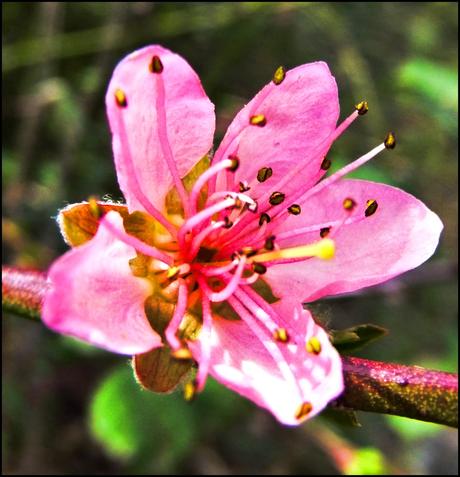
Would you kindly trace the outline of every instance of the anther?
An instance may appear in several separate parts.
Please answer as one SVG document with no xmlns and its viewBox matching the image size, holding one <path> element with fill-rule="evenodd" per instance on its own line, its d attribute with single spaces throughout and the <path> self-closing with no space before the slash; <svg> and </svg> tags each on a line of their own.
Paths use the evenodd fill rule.
<svg viewBox="0 0 460 477">
<path fill-rule="evenodd" d="M 239 182 L 239 192 L 242 193 L 246 192 L 250 190 L 250 188 L 247 181 L 243 181 Z"/>
<path fill-rule="evenodd" d="M 266 250 L 270 251 L 274 250 L 274 241 L 276 237 L 273 235 L 269 237 L 268 237 L 265 242 L 264 247 Z"/>
<path fill-rule="evenodd" d="M 348 211 L 350 211 L 354 209 L 356 205 L 356 202 L 351 198 L 345 198 L 343 202 L 343 208 Z"/>
<path fill-rule="evenodd" d="M 313 336 L 307 342 L 305 346 L 307 352 L 310 353 L 317 355 L 321 352 L 322 346 L 321 348 L 321 343 L 317 337 Z"/>
<path fill-rule="evenodd" d="M 261 275 L 266 273 L 267 269 L 267 267 L 261 263 L 253 263 L 252 266 L 253 271 L 258 274 Z"/>
<path fill-rule="evenodd" d="M 187 348 L 183 347 L 185 348 L 180 348 L 171 352 L 171 356 L 176 359 L 181 360 L 188 360 L 193 358 L 191 351 Z"/>
<path fill-rule="evenodd" d="M 228 229 L 232 227 L 233 226 L 233 222 L 226 216 L 224 219 L 224 223 L 223 228 Z"/>
<path fill-rule="evenodd" d="M 250 117 L 250 124 L 253 125 L 257 126 L 262 127 L 266 125 L 266 117 L 262 114 L 258 114 Z"/>
<path fill-rule="evenodd" d="M 269 199 L 269 203 L 272 205 L 277 205 L 281 204 L 284 200 L 285 198 L 285 194 L 281 192 L 275 192 L 273 193 L 272 193 Z"/>
<path fill-rule="evenodd" d="M 124 92 L 120 89 L 116 89 L 114 94 L 116 102 L 119 107 L 127 107 L 127 98 Z"/>
<path fill-rule="evenodd" d="M 277 328 L 274 332 L 273 334 L 273 338 L 277 341 L 281 342 L 286 343 L 289 341 L 289 336 L 286 329 L 284 328 Z"/>
<path fill-rule="evenodd" d="M 330 232 L 331 227 L 320 228 L 320 237 L 323 238 L 328 236 Z"/>
<path fill-rule="evenodd" d="M 97 201 L 95 197 L 91 196 L 88 200 L 89 209 L 92 216 L 99 220 L 100 216 L 101 218 L 102 212 L 98 205 Z"/>
<path fill-rule="evenodd" d="M 320 166 L 322 170 L 328 170 L 331 166 L 331 160 L 327 158 L 324 158 Z"/>
<path fill-rule="evenodd" d="M 197 385 L 196 380 L 185 383 L 184 388 L 184 399 L 189 402 L 193 400 L 195 398 L 197 390 Z"/>
<path fill-rule="evenodd" d="M 262 167 L 258 172 L 257 176 L 257 180 L 260 182 L 264 182 L 272 176 L 273 172 L 271 167 Z"/>
<path fill-rule="evenodd" d="M 173 280 L 178 276 L 180 272 L 180 268 L 176 266 L 173 266 L 168 269 L 167 274 L 166 274 L 168 279 Z"/>
<path fill-rule="evenodd" d="M 257 212 L 258 208 L 258 202 L 254 200 L 252 203 L 247 203 L 247 208 L 250 212 L 254 213 Z"/>
<path fill-rule="evenodd" d="M 258 252 L 258 250 L 248 246 L 247 247 L 243 247 L 239 252 L 240 254 L 245 255 L 249 258 L 257 254 Z"/>
<path fill-rule="evenodd" d="M 309 414 L 310 414 L 313 408 L 312 404 L 309 402 L 304 402 L 304 403 L 300 405 L 295 415 L 296 420 L 301 420 Z"/>
<path fill-rule="evenodd" d="M 260 216 L 259 221 L 259 226 L 261 226 L 265 223 L 269 223 L 271 220 L 270 216 L 266 213 L 262 213 Z"/>
<path fill-rule="evenodd" d="M 293 204 L 287 209 L 290 214 L 295 215 L 299 215 L 301 212 L 301 208 L 299 204 Z"/>
<path fill-rule="evenodd" d="M 283 66 L 279 66 L 276 70 L 273 77 L 273 82 L 275 85 L 279 85 L 280 84 L 284 81 L 286 74 L 285 70 Z"/>
<path fill-rule="evenodd" d="M 389 132 L 386 137 L 384 141 L 385 148 L 390 149 L 394 149 L 396 145 L 396 139 L 394 133 L 390 132 Z"/>
<path fill-rule="evenodd" d="M 359 115 L 363 115 L 367 113 L 369 109 L 367 101 L 362 101 L 355 105 L 355 108 Z"/>
<path fill-rule="evenodd" d="M 155 55 L 152 59 L 149 65 L 149 68 L 150 72 L 159 74 L 160 72 L 161 74 L 164 68 L 162 63 L 159 57 Z"/>
<path fill-rule="evenodd" d="M 229 158 L 232 162 L 232 164 L 228 169 L 233 172 L 234 172 L 238 169 L 240 162 L 238 157 L 234 155 L 230 155 Z"/>
<path fill-rule="evenodd" d="M 373 200 L 368 200 L 366 203 L 365 216 L 368 217 L 374 214 L 376 211 L 378 207 L 378 204 L 376 200 L 372 199 Z"/>
</svg>

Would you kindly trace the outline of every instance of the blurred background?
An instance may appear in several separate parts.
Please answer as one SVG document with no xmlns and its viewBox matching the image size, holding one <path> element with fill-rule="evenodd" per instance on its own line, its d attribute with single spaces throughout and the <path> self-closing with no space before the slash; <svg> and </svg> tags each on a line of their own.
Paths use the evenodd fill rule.
<svg viewBox="0 0 460 477">
<path fill-rule="evenodd" d="M 243 3 L 57 2 L 3 2 L 2 210 L 3 264 L 44 269 L 66 249 L 54 219 L 59 208 L 95 195 L 121 198 L 115 174 L 103 98 L 113 67 L 124 55 L 145 44 L 160 43 L 185 57 L 201 77 L 205 89 L 217 108 L 217 145 L 235 113 L 268 81 L 279 64 L 289 68 L 315 60 L 326 60 L 338 82 L 343 119 L 358 101 L 368 99 L 371 110 L 338 140 L 329 154 L 336 169 L 376 146 L 390 129 L 397 134 L 398 147 L 359 170 L 354 176 L 395 185 L 419 197 L 440 216 L 445 226 L 438 251 L 426 264 L 391 282 L 350 296 L 317 302 L 311 310 L 336 329 L 371 322 L 388 329 L 390 334 L 360 351 L 355 356 L 457 372 L 457 222 L 458 4 L 454 2 L 349 2 L 331 3 L 301 2 Z M 330 412 L 297 428 L 281 427 L 269 414 L 210 380 L 204 393 L 193 404 L 184 403 L 179 392 L 164 397 L 140 391 L 133 379 L 126 359 L 51 333 L 41 325 L 6 313 L 3 321 L 2 470 L 4 474 L 332 474 L 457 474 L 457 432 L 444 427 L 395 417 L 358 413 L 359 428 Z"/>
</svg>

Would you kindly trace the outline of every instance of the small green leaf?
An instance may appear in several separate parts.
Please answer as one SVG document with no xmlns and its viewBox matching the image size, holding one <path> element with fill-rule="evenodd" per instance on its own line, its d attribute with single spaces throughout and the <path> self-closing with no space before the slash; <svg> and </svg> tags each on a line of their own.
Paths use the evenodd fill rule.
<svg viewBox="0 0 460 477">
<path fill-rule="evenodd" d="M 378 449 L 371 447 L 357 449 L 345 470 L 345 475 L 388 475 L 388 470 L 383 455 Z"/>
<path fill-rule="evenodd" d="M 386 329 L 376 325 L 370 324 L 364 324 L 342 330 L 330 330 L 331 341 L 333 344 L 341 354 L 346 354 L 362 347 L 373 341 L 382 337 L 388 333 Z"/>
<path fill-rule="evenodd" d="M 95 204 L 91 204 L 87 202 L 74 204 L 67 207 L 59 212 L 58 222 L 60 226 L 61 232 L 67 244 L 73 247 L 81 245 L 93 238 L 98 229 L 99 223 L 98 213 L 103 214 L 113 210 L 119 212 L 123 218 L 127 217 L 129 213 L 127 207 L 121 204 L 115 204 L 100 202 L 95 202 Z M 98 209 L 95 214 L 94 205 L 96 205 Z"/>
</svg>

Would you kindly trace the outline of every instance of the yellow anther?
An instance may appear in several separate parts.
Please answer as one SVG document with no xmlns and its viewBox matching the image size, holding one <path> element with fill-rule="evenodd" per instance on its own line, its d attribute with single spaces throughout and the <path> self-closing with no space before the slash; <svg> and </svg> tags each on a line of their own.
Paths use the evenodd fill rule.
<svg viewBox="0 0 460 477">
<path fill-rule="evenodd" d="M 343 207 L 344 209 L 349 211 L 353 210 L 356 205 L 356 202 L 351 198 L 345 198 L 343 202 Z"/>
<path fill-rule="evenodd" d="M 333 258 L 335 253 L 335 244 L 333 240 L 328 238 L 322 238 L 320 241 L 307 245 L 271 251 L 257 255 L 251 258 L 251 262 L 266 262 L 274 260 L 316 257 L 321 259 L 328 260 Z"/>
<path fill-rule="evenodd" d="M 92 196 L 88 198 L 88 203 L 91 215 L 92 215 L 97 219 L 99 219 L 101 215 L 102 215 L 98 205 L 97 200 L 94 196 Z"/>
<path fill-rule="evenodd" d="M 378 207 L 378 204 L 376 200 L 368 200 L 366 204 L 365 215 L 367 217 L 368 217 L 374 214 L 376 211 Z"/>
<path fill-rule="evenodd" d="M 396 145 L 396 139 L 394 133 L 390 132 L 389 132 L 386 137 L 384 141 L 385 148 L 390 149 L 394 149 Z"/>
<path fill-rule="evenodd" d="M 295 215 L 299 215 L 301 212 L 301 208 L 299 204 L 293 204 L 287 209 L 290 214 Z"/>
<path fill-rule="evenodd" d="M 265 126 L 266 124 L 266 119 L 265 115 L 261 114 L 257 114 L 250 117 L 250 123 L 251 125 L 255 125 L 261 127 Z"/>
<path fill-rule="evenodd" d="M 124 92 L 120 89 L 116 89 L 114 94 L 116 102 L 119 107 L 126 107 L 127 105 L 127 98 Z"/>
<path fill-rule="evenodd" d="M 273 77 L 273 82 L 275 85 L 279 85 L 280 84 L 284 81 L 286 74 L 285 70 L 283 66 L 279 66 L 276 70 Z"/>
<path fill-rule="evenodd" d="M 188 348 L 183 347 L 178 349 L 171 352 L 171 356 L 175 358 L 175 359 L 184 360 L 188 360 L 193 358 L 193 356 L 191 352 Z"/>
<path fill-rule="evenodd" d="M 278 205 L 282 203 L 285 199 L 285 194 L 281 192 L 277 191 L 272 193 L 269 199 L 269 203 L 272 205 Z"/>
<path fill-rule="evenodd" d="M 272 176 L 273 172 L 272 168 L 270 167 L 261 167 L 263 168 L 259 169 L 257 176 L 257 180 L 260 182 L 264 182 Z"/>
<path fill-rule="evenodd" d="M 238 168 L 240 163 L 239 158 L 235 155 L 230 155 L 229 158 L 231 162 L 231 166 L 228 169 L 233 172 L 235 172 Z"/>
<path fill-rule="evenodd" d="M 175 278 L 180 272 L 180 268 L 176 266 L 171 266 L 167 271 L 167 278 L 170 279 Z"/>
<path fill-rule="evenodd" d="M 196 382 L 193 381 L 185 383 L 184 388 L 184 399 L 189 402 L 193 400 L 195 398 L 197 390 L 197 387 Z"/>
<path fill-rule="evenodd" d="M 275 330 L 273 334 L 273 338 L 277 341 L 285 343 L 289 341 L 289 336 L 286 329 L 284 328 L 279 328 Z"/>
<path fill-rule="evenodd" d="M 321 348 L 321 343 L 317 337 L 313 336 L 307 342 L 305 346 L 307 352 L 317 355 L 321 352 L 322 346 Z"/>
<path fill-rule="evenodd" d="M 159 57 L 155 55 L 152 59 L 149 65 L 149 69 L 152 73 L 156 73 L 158 74 L 162 72 L 164 68 L 162 63 Z"/>
<path fill-rule="evenodd" d="M 356 109 L 359 115 L 363 115 L 367 113 L 369 109 L 367 101 L 362 101 L 355 105 L 355 109 Z"/>
<path fill-rule="evenodd" d="M 302 419 L 310 414 L 313 408 L 312 404 L 309 402 L 304 402 L 304 403 L 300 405 L 294 417 L 298 420 L 302 420 Z"/>
</svg>

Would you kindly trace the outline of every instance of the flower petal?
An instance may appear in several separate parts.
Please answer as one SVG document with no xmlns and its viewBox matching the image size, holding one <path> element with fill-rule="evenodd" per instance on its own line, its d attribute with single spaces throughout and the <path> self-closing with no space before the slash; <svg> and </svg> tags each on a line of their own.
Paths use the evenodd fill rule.
<svg viewBox="0 0 460 477">
<path fill-rule="evenodd" d="M 305 204 L 301 204 L 302 212 L 298 217 L 290 215 L 274 229 L 273 233 L 281 238 L 283 232 L 315 224 L 326 224 L 344 217 L 343 202 L 345 198 L 351 198 L 358 204 L 351 218 L 357 217 L 358 221 L 342 226 L 333 237 L 336 245 L 335 257 L 328 261 L 315 258 L 296 263 L 275 265 L 269 268 L 265 276 L 277 296 L 293 296 L 300 301 L 313 301 L 323 296 L 349 292 L 383 282 L 418 266 L 429 258 L 436 249 L 443 226 L 438 216 L 427 208 L 421 201 L 397 188 L 381 184 L 359 180 L 342 180 L 307 200 Z M 297 245 L 316 241 L 320 238 L 318 230 L 277 242 L 282 247 Z M 374 214 L 366 217 L 364 213 L 367 200 L 377 200 L 378 208 Z"/>
<path fill-rule="evenodd" d="M 286 301 L 272 305 L 276 311 L 284 316 L 296 331 L 296 336 L 300 344 L 290 343 L 277 343 L 268 333 L 266 339 L 277 345 L 292 373 L 297 385 L 293 385 L 282 376 L 279 365 L 264 345 L 244 321 L 225 320 L 219 317 L 214 317 L 211 341 L 212 348 L 209 372 L 216 380 L 262 407 L 267 409 L 282 423 L 288 425 L 297 425 L 305 419 L 314 416 L 322 410 L 328 402 L 339 395 L 343 389 L 343 382 L 340 357 L 330 342 L 325 331 L 316 324 L 308 311 L 303 309 L 300 304 Z M 320 344 L 321 352 L 317 355 L 306 351 L 305 344 L 314 335 Z M 304 402 L 312 405 L 311 411 L 301 418 L 295 417 Z M 189 344 L 196 359 L 200 361 L 200 348 L 199 341 Z"/>
<path fill-rule="evenodd" d="M 172 188 L 175 171 L 182 178 L 211 149 L 215 125 L 214 106 L 205 94 L 198 76 L 186 61 L 180 56 L 158 45 L 152 45 L 139 50 L 127 56 L 117 65 L 107 91 L 106 100 L 107 112 L 113 137 L 113 147 L 119 184 L 126 198 L 130 211 L 147 209 L 142 203 L 139 190 L 159 211 L 163 211 L 165 194 Z M 160 58 L 163 69 L 160 73 L 151 72 L 150 66 L 154 57 Z M 125 97 L 125 106 L 120 106 L 116 100 L 116 91 L 121 91 Z"/>
<path fill-rule="evenodd" d="M 73 336 L 114 352 L 131 355 L 145 352 L 162 344 L 158 334 L 151 329 L 144 311 L 144 301 L 151 292 L 151 286 L 147 280 L 132 276 L 128 260 L 137 256 L 134 249 L 114 238 L 105 227 L 99 227 L 95 237 L 87 243 L 69 251 L 54 262 L 49 271 L 48 278 L 52 289 L 46 294 L 41 315 L 44 323 L 55 331 Z M 110 216 L 111 223 L 122 229 L 122 218 L 117 212 L 111 211 L 103 220 Z"/>
<path fill-rule="evenodd" d="M 215 155 L 215 160 L 225 159 L 230 155 L 236 155 L 240 160 L 240 166 L 235 175 L 236 183 L 246 181 L 252 186 L 249 195 L 256 200 L 278 190 L 287 195 L 301 187 L 306 187 L 318 178 L 318 173 L 325 173 L 319 169 L 323 158 L 330 145 L 327 139 L 335 130 L 339 112 L 337 85 L 325 62 L 316 62 L 303 65 L 288 71 L 283 82 L 277 86 L 272 82 L 267 85 L 240 111 L 231 124 L 228 131 Z M 264 167 L 272 169 L 272 175 L 263 182 L 257 180 L 258 171 Z M 251 116 L 263 115 L 266 121 L 264 126 L 250 124 Z M 285 185 L 278 187 L 281 180 Z"/>
</svg>

